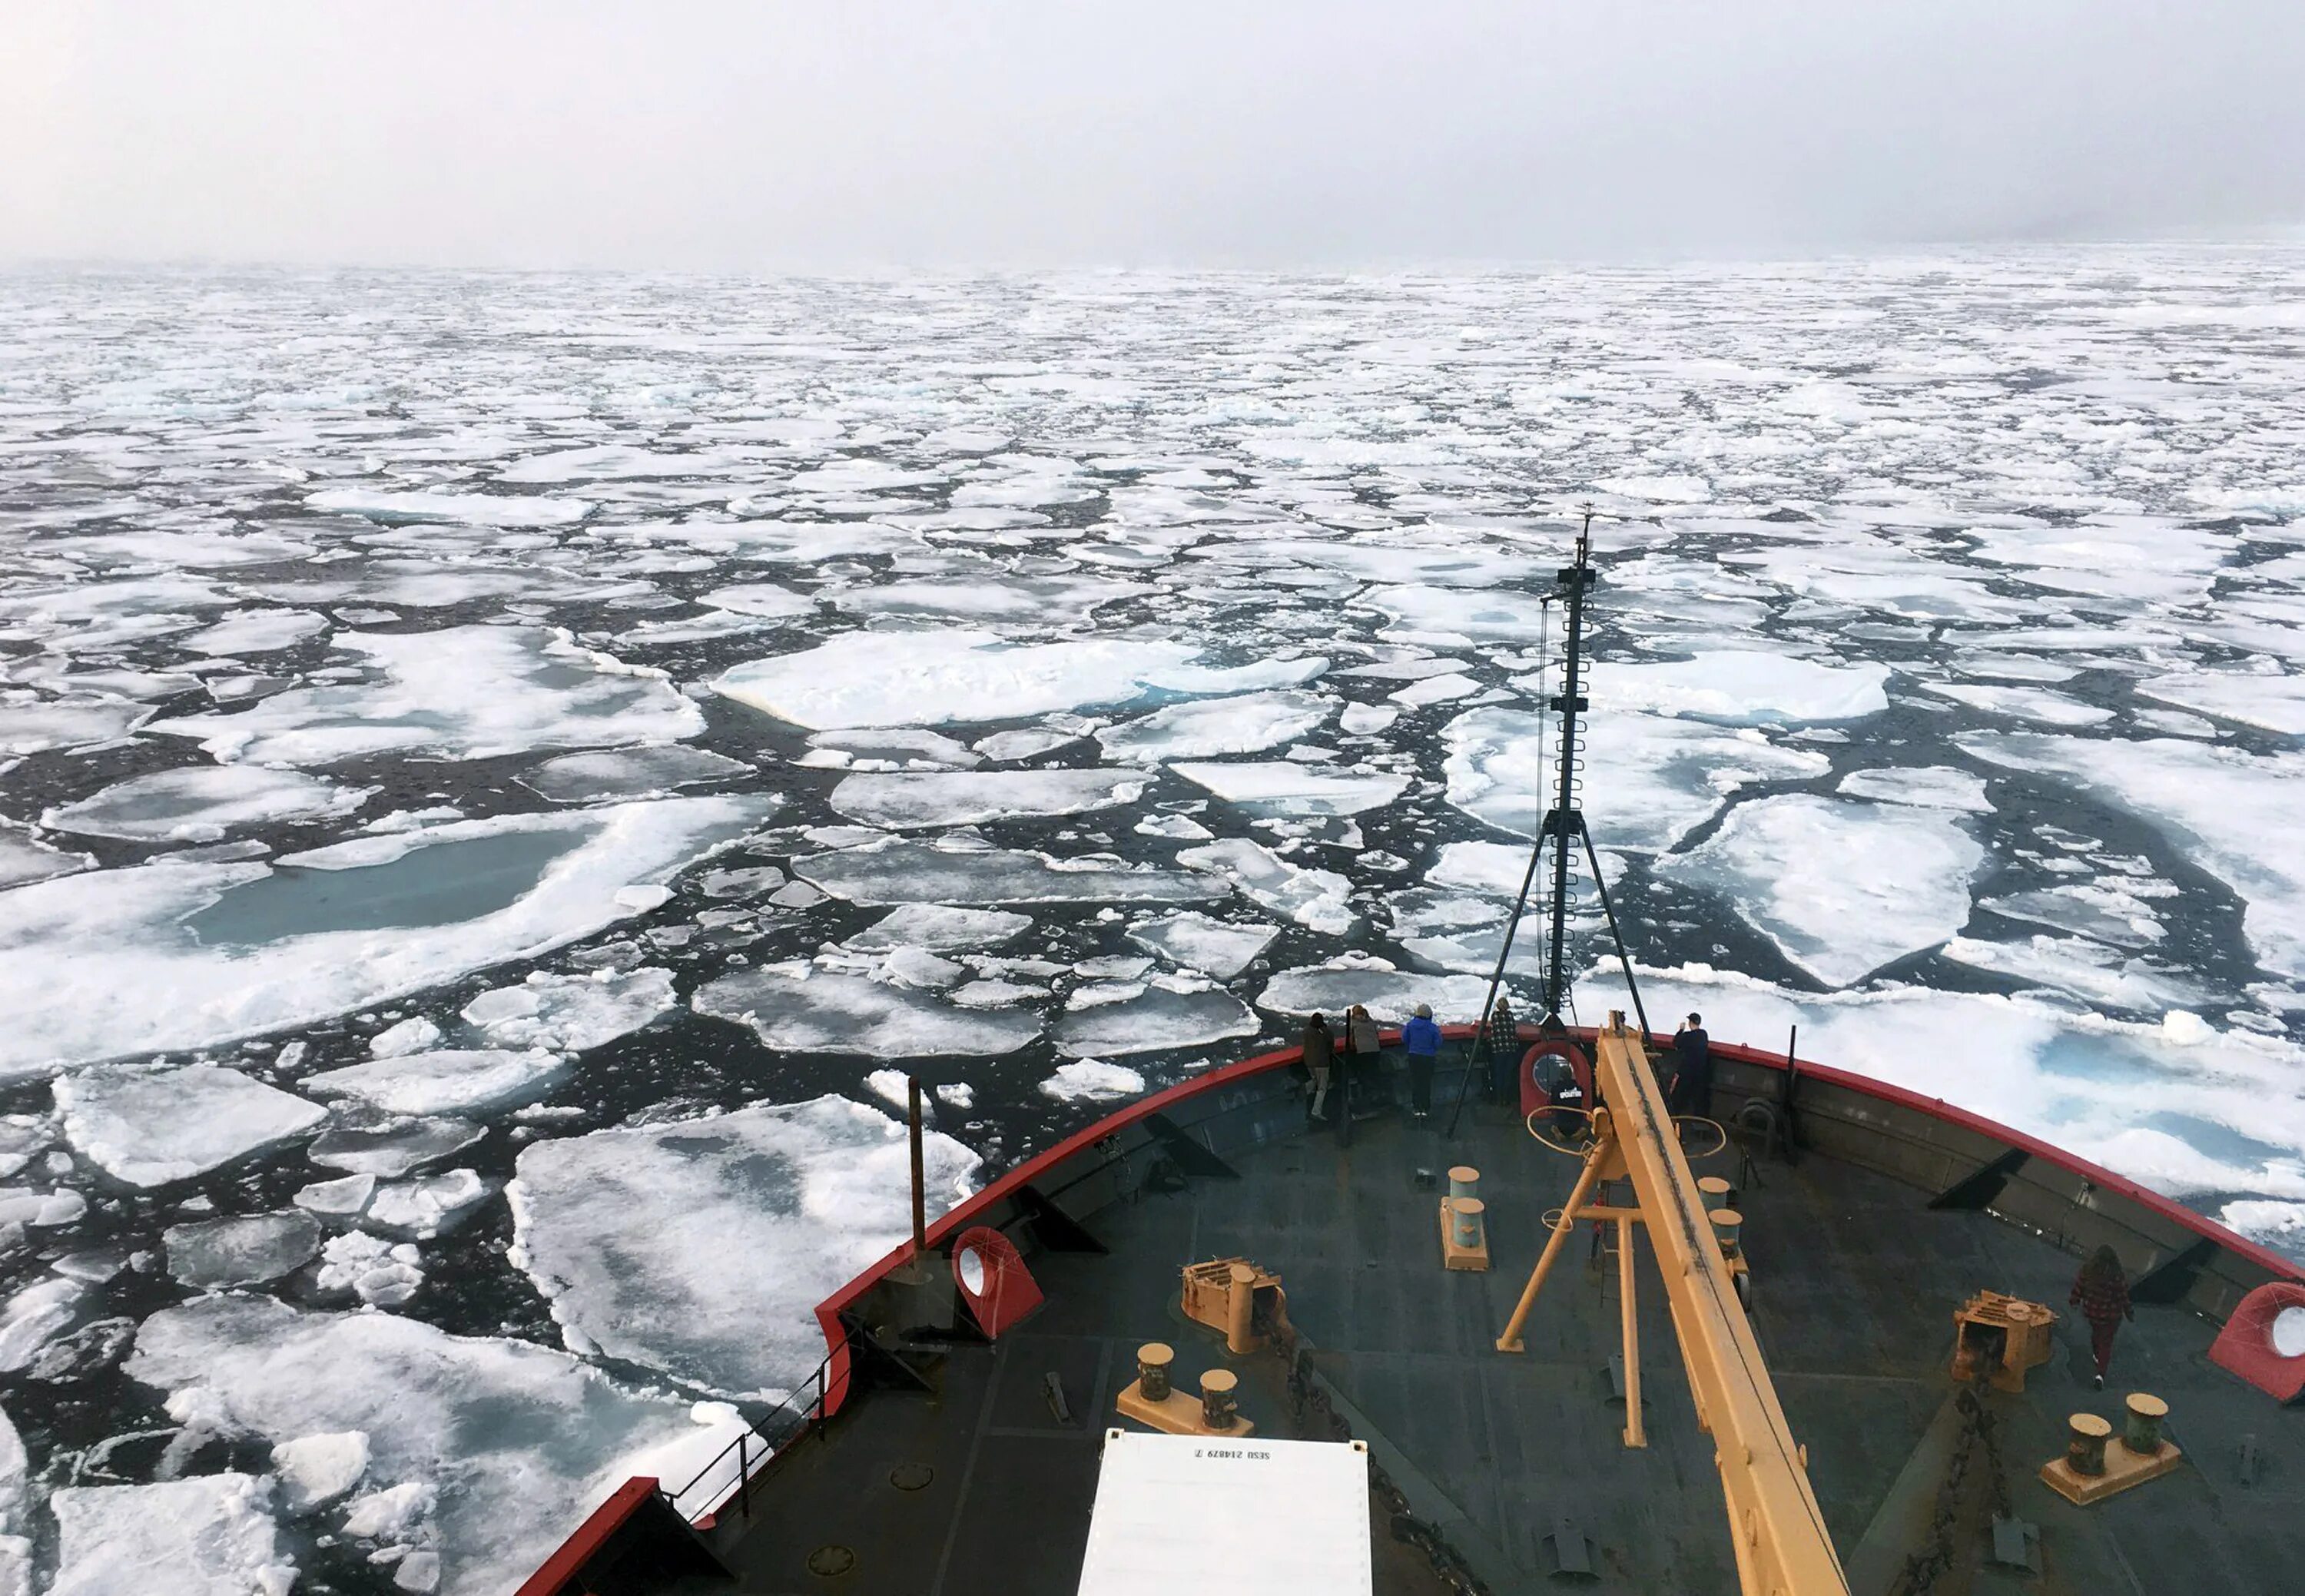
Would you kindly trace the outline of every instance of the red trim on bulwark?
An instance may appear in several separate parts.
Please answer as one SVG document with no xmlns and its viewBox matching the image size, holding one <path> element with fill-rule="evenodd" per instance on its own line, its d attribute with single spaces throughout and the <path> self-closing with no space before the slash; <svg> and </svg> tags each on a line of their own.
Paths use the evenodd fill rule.
<svg viewBox="0 0 2305 1596">
<path fill-rule="evenodd" d="M 986 1337 L 994 1339 L 1041 1305 L 1045 1299 L 1015 1243 L 1000 1231 L 983 1225 L 963 1231 L 953 1244 L 950 1259 L 956 1285 Z M 972 1286 L 963 1264 L 973 1256 L 980 1268 L 978 1284 Z"/>
<path fill-rule="evenodd" d="M 634 1477 L 617 1488 L 555 1552 L 520 1587 L 515 1596 L 559 1596 L 631 1515 L 658 1489 L 659 1481 L 652 1477 Z"/>
</svg>

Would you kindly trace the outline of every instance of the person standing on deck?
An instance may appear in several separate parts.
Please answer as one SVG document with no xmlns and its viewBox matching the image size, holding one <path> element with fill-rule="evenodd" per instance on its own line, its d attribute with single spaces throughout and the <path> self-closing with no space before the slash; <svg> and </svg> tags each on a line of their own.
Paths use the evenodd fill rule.
<svg viewBox="0 0 2305 1596">
<path fill-rule="evenodd" d="M 2092 1355 L 2096 1363 L 2095 1387 L 2104 1388 L 2115 1336 L 2122 1319 L 2134 1318 L 2125 1275 L 2114 1248 L 2102 1244 L 2080 1267 L 2071 1289 L 2070 1302 L 2080 1307 L 2090 1327 Z"/>
<path fill-rule="evenodd" d="M 1489 1052 L 1488 1095 L 1492 1100 L 1509 1100 L 1515 1096 L 1512 1082 L 1522 1050 L 1516 1020 L 1507 997 L 1500 992 L 1492 1009 L 1484 1034 Z"/>
<path fill-rule="evenodd" d="M 1315 1012 L 1308 1017 L 1302 1034 L 1301 1046 L 1302 1061 L 1309 1073 L 1311 1085 L 1309 1116 L 1315 1120 L 1323 1119 L 1332 1066 L 1333 1040 L 1324 1015 Z"/>
<path fill-rule="evenodd" d="M 1379 1100 L 1374 1083 L 1381 1048 L 1379 1027 L 1364 1005 L 1353 1004 L 1346 1012 L 1340 1046 L 1343 1055 L 1337 1067 L 1352 1074 L 1345 1088 L 1354 1104 L 1374 1104 Z"/>
<path fill-rule="evenodd" d="M 1708 1035 L 1702 1026 L 1701 1014 L 1690 1012 L 1677 1031 L 1673 1041 L 1678 1061 L 1668 1099 L 1671 1113 L 1709 1115 L 1712 1073 Z"/>
<path fill-rule="evenodd" d="M 1408 1057 L 1414 1118 L 1429 1118 L 1432 1083 L 1442 1039 L 1441 1029 L 1432 1018 L 1431 1005 L 1421 1003 L 1401 1030 L 1401 1042 Z"/>
</svg>

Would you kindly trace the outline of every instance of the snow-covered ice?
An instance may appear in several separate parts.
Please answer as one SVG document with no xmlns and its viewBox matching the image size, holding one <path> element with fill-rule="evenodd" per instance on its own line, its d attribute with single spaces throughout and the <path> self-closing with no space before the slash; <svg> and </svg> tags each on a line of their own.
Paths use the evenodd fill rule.
<svg viewBox="0 0 2305 1596">
<path fill-rule="evenodd" d="M 1831 986 L 1847 986 L 1905 955 L 1941 944 L 1961 930 L 1970 916 L 1969 883 L 1984 860 L 1984 849 L 1959 822 L 1929 809 L 1792 793 L 1740 803 L 1704 844 L 1658 863 L 1663 873 L 1716 894 L 1770 939 L 1788 959 Z"/>
<path fill-rule="evenodd" d="M 1053 1074 L 1041 1082 L 1039 1090 L 1049 1097 L 1066 1103 L 1110 1101 L 1138 1096 L 1147 1088 L 1144 1075 L 1132 1068 L 1087 1057 L 1059 1064 Z"/>
<path fill-rule="evenodd" d="M 1280 935 L 1278 926 L 1220 920 L 1195 911 L 1181 911 L 1144 920 L 1130 927 L 1129 940 L 1174 962 L 1221 980 L 1229 980 L 1248 967 Z"/>
<path fill-rule="evenodd" d="M 64 1076 L 55 1082 L 55 1097 L 67 1139 L 76 1151 L 114 1178 L 134 1187 L 154 1187 L 192 1178 L 311 1131 L 327 1117 L 325 1109 L 226 1067 L 194 1064 L 153 1073 L 109 1067 Z"/>
<path fill-rule="evenodd" d="M 1951 766 L 1890 766 L 1853 771 L 1843 776 L 1837 789 L 1856 798 L 1978 814 L 1992 812 L 1984 778 Z"/>
<path fill-rule="evenodd" d="M 128 778 L 75 802 L 52 808 L 42 816 L 43 826 L 76 834 L 150 841 L 209 841 L 241 827 L 342 817 L 360 808 L 376 789 L 352 788 L 299 772 L 249 766 L 188 766 Z"/>
<path fill-rule="evenodd" d="M 1888 707 L 1883 686 L 1890 674 L 1888 667 L 1875 663 L 1840 665 L 1755 650 L 1722 650 L 1699 653 L 1688 660 L 1666 662 L 1601 661 L 1593 668 L 1590 697 L 1595 714 L 1629 711 L 1647 711 L 1741 725 L 1779 721 L 1796 723 L 1843 721 L 1866 718 Z"/>
<path fill-rule="evenodd" d="M 691 1000 L 695 1012 L 749 1026 L 766 1046 L 784 1051 L 905 1058 L 948 1055 L 995 1055 L 1010 1053 L 1039 1037 L 1039 1020 L 1026 1014 L 956 1009 L 940 998 L 904 987 L 793 962 L 735 971 L 701 987 Z"/>
<path fill-rule="evenodd" d="M 1299 815 L 1348 815 L 1382 807 L 1397 799 L 1410 780 L 1400 773 L 1340 772 L 1293 761 L 1181 762 L 1170 767 L 1174 773 L 1254 814 Z"/>
<path fill-rule="evenodd" d="M 509 1196 L 516 1217 L 518 1260 L 548 1299 L 570 1345 L 660 1371 L 696 1387 L 734 1394 L 782 1393 L 804 1383 L 824 1354 L 823 1334 L 812 1314 L 818 1302 L 908 1233 L 910 1176 L 906 1128 L 899 1119 L 835 1095 L 805 1103 L 770 1105 L 535 1143 L 522 1151 Z M 979 1159 L 952 1138 L 933 1130 L 923 1138 L 931 1216 L 973 1191 Z"/>
<path fill-rule="evenodd" d="M 297 1573 L 277 1543 L 270 1480 L 228 1472 L 147 1485 L 64 1488 L 49 1498 L 58 1525 L 58 1566 L 49 1596 L 127 1596 L 162 1590 L 180 1596 L 287 1596 Z"/>
<path fill-rule="evenodd" d="M 1206 1046 L 1256 1034 L 1260 1024 L 1246 1005 L 1221 988 L 1181 992 L 1154 986 L 1122 1001 L 1069 1010 L 1055 1024 L 1050 1037 L 1058 1050 L 1070 1055 L 1118 1054 Z"/>
<path fill-rule="evenodd" d="M 1333 707 L 1331 701 L 1314 692 L 1282 690 L 1173 704 L 1095 733 L 1109 758 L 1145 764 L 1255 753 L 1297 740 L 1320 728 Z"/>
<path fill-rule="evenodd" d="M 1350 882 L 1334 872 L 1298 866 L 1257 842 L 1232 838 L 1183 850 L 1177 856 L 1180 864 L 1229 882 L 1244 894 L 1274 912 L 1318 932 L 1339 936 L 1348 931 L 1356 917 L 1348 901 Z"/>
<path fill-rule="evenodd" d="M 708 750 L 676 744 L 565 755 L 544 762 L 520 775 L 521 783 L 556 803 L 583 803 L 667 795 L 685 787 L 721 782 L 752 776 L 752 768 L 742 762 Z"/>
<path fill-rule="evenodd" d="M 533 971 L 523 984 L 484 991 L 464 1007 L 460 1018 L 481 1029 L 497 1048 L 579 1052 L 597 1047 L 646 1026 L 676 1005 L 671 971 L 650 967 L 625 971 L 599 970 L 585 976 L 560 976 Z"/>
<path fill-rule="evenodd" d="M 541 1048 L 442 1050 L 380 1058 L 311 1075 L 299 1083 L 303 1090 L 326 1097 L 352 1097 L 394 1114 L 486 1114 L 531 1103 L 550 1091 L 570 1071 L 566 1059 Z"/>
<path fill-rule="evenodd" d="M 863 824 L 896 831 L 972 824 L 996 820 L 1074 815 L 1116 807 L 1136 801 L 1149 782 L 1136 772 L 1093 770 L 1033 770 L 1030 771 L 854 774 L 838 782 L 829 801 L 836 811 Z"/>
<path fill-rule="evenodd" d="M 1074 902 L 1184 902 L 1222 897 L 1227 890 L 1199 875 L 1126 864 L 1118 858 L 1059 859 L 1039 852 L 928 842 L 886 842 L 795 858 L 793 872 L 832 896 L 863 905 L 883 906 L 924 903 L 984 905 Z"/>
</svg>

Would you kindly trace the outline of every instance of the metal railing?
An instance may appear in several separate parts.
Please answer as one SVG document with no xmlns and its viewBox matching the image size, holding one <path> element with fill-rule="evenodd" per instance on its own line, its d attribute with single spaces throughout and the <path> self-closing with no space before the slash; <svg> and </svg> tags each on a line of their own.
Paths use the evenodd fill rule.
<svg viewBox="0 0 2305 1596">
<path fill-rule="evenodd" d="M 703 1513 L 727 1507 L 733 1500 L 741 1517 L 749 1520 L 750 1498 L 755 1482 L 792 1441 L 821 1426 L 825 1419 L 830 1366 L 847 1348 L 845 1341 L 827 1354 L 805 1382 L 757 1419 L 747 1419 L 738 1435 L 710 1459 L 686 1483 L 674 1489 L 659 1484 L 659 1492 L 691 1523 Z M 700 1488 L 722 1478 L 733 1455 L 734 1477 L 701 1503 L 691 1506 L 685 1500 Z M 811 1393 L 804 1405 L 795 1405 L 804 1395 Z"/>
</svg>

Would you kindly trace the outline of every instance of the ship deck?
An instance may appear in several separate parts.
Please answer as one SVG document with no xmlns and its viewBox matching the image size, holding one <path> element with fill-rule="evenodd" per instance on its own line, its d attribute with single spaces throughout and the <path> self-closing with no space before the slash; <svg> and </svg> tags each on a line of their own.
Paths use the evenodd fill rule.
<svg viewBox="0 0 2305 1596">
<path fill-rule="evenodd" d="M 1359 1122 L 1348 1148 L 1326 1132 L 1290 1136 L 1232 1159 L 1237 1174 L 1110 1205 L 1086 1220 L 1110 1251 L 1033 1254 L 1047 1304 L 992 1345 L 956 1345 L 932 1375 L 933 1393 L 886 1386 L 853 1399 L 820 1435 L 795 1444 L 716 1537 L 742 1592 L 855 1596 L 1074 1596 L 1085 1545 L 1100 1439 L 1143 1341 L 1170 1341 L 1181 1388 L 1227 1360 L 1221 1342 L 1179 1315 L 1178 1269 L 1186 1262 L 1242 1254 L 1280 1274 L 1314 1368 L 1377 1464 L 1492 1592 L 1729 1592 L 1737 1583 L 1711 1438 L 1698 1430 L 1654 1263 L 1643 1243 L 1637 1279 L 1647 1447 L 1628 1450 L 1607 1366 L 1620 1340 L 1616 1268 L 1579 1233 L 1537 1304 L 1519 1357 L 1493 1348 L 1576 1165 L 1535 1145 L 1504 1107 L 1469 1107 L 1456 1140 L 1391 1114 Z M 2141 1307 L 2121 1335 L 2108 1390 L 2090 1388 L 2086 1328 L 2065 1305 L 2074 1258 L 1988 1213 L 1929 1210 L 1927 1191 L 1812 1152 L 1797 1165 L 1766 1162 L 1739 1189 L 1754 1281 L 1752 1319 L 1837 1546 L 1858 1596 L 1892 1590 L 1906 1553 L 1921 1544 L 1960 1427 L 1948 1371 L 1954 1308 L 1980 1287 L 2051 1303 L 2061 1313 L 2052 1360 L 1989 1406 L 2011 1513 L 2039 1527 L 2040 1575 L 1987 1564 L 1990 1538 L 1972 1502 L 1935 1592 L 2292 1592 L 2305 1583 L 2305 1421 L 2206 1361 L 2215 1325 L 2182 1307 Z M 2148 1390 L 2170 1403 L 2169 1434 L 2188 1454 L 2178 1472 L 2084 1510 L 2053 1495 L 2037 1471 L 2063 1449 L 2066 1414 L 2088 1409 L 2115 1418 L 2126 1390 Z M 1494 1270 L 1442 1271 L 1434 1193 L 1416 1177 L 1464 1162 L 1480 1168 Z M 1240 1359 L 1242 1411 L 1268 1435 L 1300 1434 L 1280 1359 Z M 1377 1591 L 1399 1595 L 1443 1590 L 1422 1550 L 1396 1540 L 1373 1495 Z M 1564 1520 L 1590 1544 L 1594 1575 L 1561 1575 L 1552 1537 Z M 1739 1178 L 1736 1148 L 1697 1169 Z M 1046 1391 L 1053 1373 L 1069 1414 L 1059 1420 Z M 680 1589 L 727 1592 L 719 1579 Z"/>
</svg>

